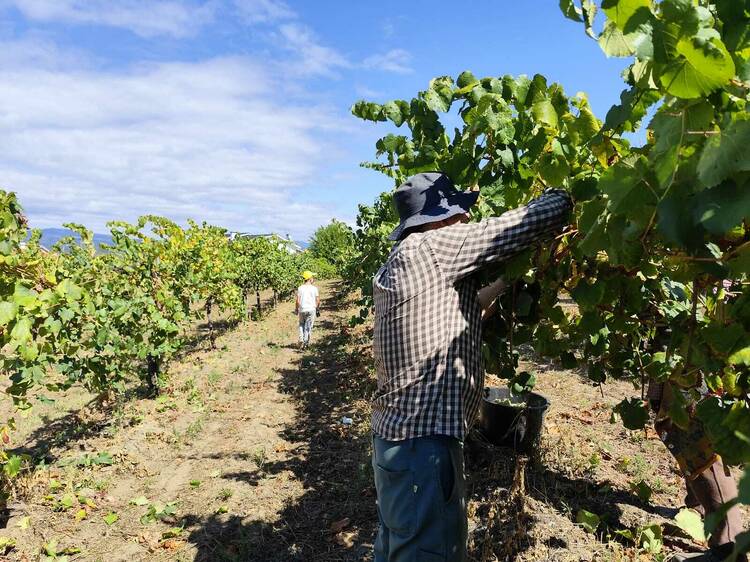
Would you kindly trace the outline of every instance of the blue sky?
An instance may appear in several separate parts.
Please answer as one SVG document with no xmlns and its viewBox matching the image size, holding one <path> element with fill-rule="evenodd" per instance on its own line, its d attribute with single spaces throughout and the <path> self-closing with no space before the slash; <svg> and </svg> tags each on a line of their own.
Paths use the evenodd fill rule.
<svg viewBox="0 0 750 562">
<path fill-rule="evenodd" d="M 358 99 L 377 101 L 411 97 L 435 76 L 471 70 L 478 76 L 541 73 L 562 84 L 568 92 L 586 91 L 597 114 L 602 118 L 624 87 L 619 76 L 624 60 L 608 60 L 581 27 L 561 16 L 555 0 L 475 0 L 465 3 L 414 0 L 407 2 L 236 0 L 0 0 L 0 187 L 17 192 L 34 226 L 49 227 L 76 221 L 102 232 L 108 220 L 135 220 L 140 214 L 155 213 L 183 222 L 190 217 L 242 231 L 277 231 L 304 240 L 319 225 L 335 217 L 352 223 L 358 202 L 368 202 L 391 185 L 388 179 L 357 165 L 373 156 L 375 140 L 386 131 L 385 125 L 360 122 L 349 115 L 349 106 Z"/>
</svg>

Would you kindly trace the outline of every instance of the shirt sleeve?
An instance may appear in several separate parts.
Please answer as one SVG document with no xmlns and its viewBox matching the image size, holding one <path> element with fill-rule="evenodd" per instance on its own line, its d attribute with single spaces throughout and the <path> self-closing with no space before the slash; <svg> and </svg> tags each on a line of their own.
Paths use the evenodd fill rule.
<svg viewBox="0 0 750 562">
<path fill-rule="evenodd" d="M 450 280 L 455 282 L 491 263 L 501 261 L 527 248 L 539 240 L 562 229 L 567 223 L 572 205 L 571 197 L 563 190 L 551 189 L 525 206 L 507 212 L 498 217 L 487 219 L 478 223 L 458 224 L 428 232 L 428 241 L 442 272 Z"/>
</svg>

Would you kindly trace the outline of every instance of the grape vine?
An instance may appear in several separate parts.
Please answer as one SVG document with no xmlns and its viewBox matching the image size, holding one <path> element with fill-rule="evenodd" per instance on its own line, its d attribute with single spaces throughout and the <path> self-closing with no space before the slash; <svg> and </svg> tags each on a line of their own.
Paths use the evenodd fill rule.
<svg viewBox="0 0 750 562">
<path fill-rule="evenodd" d="M 190 221 L 186 229 L 163 217 L 145 216 L 136 223 L 114 222 L 109 225 L 112 242 L 100 250 L 94 245 L 92 232 L 77 224 L 65 225 L 77 235 L 61 239 L 50 252 L 39 246 L 40 232 L 30 231 L 15 194 L 0 190 L 0 372 L 10 380 L 4 390 L 17 409 L 27 410 L 45 394 L 80 384 L 93 393 L 108 394 L 123 391 L 127 382 L 139 379 L 154 392 L 158 391 L 168 361 L 185 346 L 187 329 L 200 319 L 208 320 L 211 345 L 215 336 L 211 321 L 212 310 L 218 309 L 237 321 L 247 316 L 249 291 L 271 290 L 280 298 L 288 296 L 300 281 L 300 271 L 311 268 L 324 278 L 333 268 L 305 253 L 291 254 L 286 241 L 277 237 L 229 237 L 226 229 Z M 24 468 L 26 457 L 9 452 L 15 420 L 11 418 L 0 424 L 0 437 L 5 445 L 0 449 L 2 494 L 6 497 L 12 480 Z"/>
<path fill-rule="evenodd" d="M 351 108 L 356 117 L 408 129 L 406 134 L 388 133 L 376 142 L 376 160 L 362 165 L 390 175 L 396 185 L 414 173 L 439 169 L 464 188 L 479 186 L 482 196 L 472 217 L 480 220 L 525 203 L 550 186 L 568 188 L 576 203 L 571 227 L 552 242 L 522 254 L 488 272 L 487 281 L 501 274 L 521 292 L 501 303 L 502 313 L 485 329 L 487 370 L 512 378 L 517 372 L 519 344 L 531 344 L 541 355 L 556 356 L 566 368 L 581 365 L 596 385 L 610 378 L 664 382 L 686 391 L 671 405 L 670 417 L 677 426 L 687 425 L 688 411 L 696 410 L 725 462 L 739 464 L 750 462 L 750 283 L 750 177 L 748 96 L 750 88 L 750 3 L 742 0 L 607 0 L 603 2 L 560 0 L 563 15 L 582 24 L 608 56 L 633 57 L 624 75 L 627 87 L 602 122 L 593 115 L 585 95 L 566 96 L 562 88 L 539 75 L 477 78 L 469 72 L 436 78 L 413 99 L 376 103 L 360 101 Z M 365 265 L 350 277 L 365 283 L 390 250 L 384 238 L 397 219 L 385 210 L 389 196 L 385 193 L 373 207 L 361 207 L 355 238 L 362 257 L 353 261 Z M 626 400 L 615 408 L 628 429 L 640 428 L 649 420 L 645 400 Z M 646 145 L 634 147 L 622 134 L 639 130 L 651 111 Z M 446 115 L 459 116 L 462 125 L 449 133 L 444 125 Z M 596 30 L 596 12 L 603 12 L 604 28 Z M 576 307 L 562 306 L 569 297 Z M 709 395 L 694 391 L 707 386 Z"/>
</svg>

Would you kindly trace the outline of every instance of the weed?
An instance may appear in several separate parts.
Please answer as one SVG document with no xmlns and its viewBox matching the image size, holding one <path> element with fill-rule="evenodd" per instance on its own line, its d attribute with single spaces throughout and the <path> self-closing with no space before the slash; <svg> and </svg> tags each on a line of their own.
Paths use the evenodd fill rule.
<svg viewBox="0 0 750 562">
<path fill-rule="evenodd" d="M 226 501 L 233 496 L 233 492 L 231 489 L 227 488 L 223 488 L 216 497 L 222 501 Z"/>
<path fill-rule="evenodd" d="M 207 375 L 207 381 L 209 385 L 213 386 L 217 383 L 223 378 L 223 374 L 219 371 L 214 369 Z"/>
<path fill-rule="evenodd" d="M 201 432 L 203 429 L 203 424 L 201 419 L 198 419 L 190 424 L 185 430 L 184 437 L 191 440 L 195 439 Z"/>
<path fill-rule="evenodd" d="M 267 461 L 267 457 L 265 449 L 261 447 L 257 449 L 253 454 L 252 460 L 256 465 L 259 470 L 263 470 L 264 466 Z"/>
<path fill-rule="evenodd" d="M 156 411 L 161 413 L 167 410 L 176 410 L 177 406 L 174 401 L 170 396 L 165 395 L 161 395 L 156 398 Z"/>
<path fill-rule="evenodd" d="M 97 465 L 110 465 L 114 464 L 114 460 L 111 454 L 105 451 L 102 451 L 95 455 L 87 453 L 79 457 L 71 457 L 58 461 L 57 465 L 63 467 L 70 466 L 87 467 Z"/>
<path fill-rule="evenodd" d="M 594 451 L 589 458 L 589 467 L 592 472 L 596 470 L 601 464 L 601 458 L 599 454 L 595 452 Z"/>
<path fill-rule="evenodd" d="M 157 520 L 162 520 L 176 514 L 178 502 L 169 502 L 166 504 L 154 503 L 149 505 L 146 513 L 141 517 L 140 522 L 145 525 L 156 521 Z"/>
</svg>

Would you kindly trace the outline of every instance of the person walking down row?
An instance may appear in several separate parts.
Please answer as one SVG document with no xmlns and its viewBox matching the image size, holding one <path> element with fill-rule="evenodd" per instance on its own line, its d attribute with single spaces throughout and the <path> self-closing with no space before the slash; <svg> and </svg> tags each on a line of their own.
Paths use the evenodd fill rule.
<svg viewBox="0 0 750 562">
<path fill-rule="evenodd" d="M 566 225 L 573 202 L 564 190 L 551 189 L 527 205 L 481 222 L 469 223 L 469 210 L 478 199 L 478 191 L 460 192 L 443 173 L 421 173 L 410 178 L 394 192 L 394 202 L 401 221 L 390 237 L 397 243 L 373 280 L 375 317 L 373 349 L 378 382 L 373 402 L 373 466 L 377 500 L 379 526 L 374 548 L 375 562 L 466 561 L 467 523 L 463 453 L 463 441 L 478 411 L 484 384 L 484 374 L 481 360 L 481 307 L 477 273 L 488 265 L 504 261 L 538 241 L 560 231 Z"/>
<path fill-rule="evenodd" d="M 314 274 L 310 271 L 303 271 L 302 276 L 304 281 L 297 291 L 295 310 L 299 320 L 299 339 L 300 347 L 304 348 L 309 345 L 316 315 L 320 304 L 319 290 L 314 284 Z"/>
</svg>

